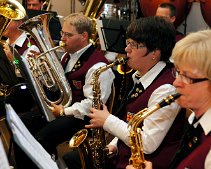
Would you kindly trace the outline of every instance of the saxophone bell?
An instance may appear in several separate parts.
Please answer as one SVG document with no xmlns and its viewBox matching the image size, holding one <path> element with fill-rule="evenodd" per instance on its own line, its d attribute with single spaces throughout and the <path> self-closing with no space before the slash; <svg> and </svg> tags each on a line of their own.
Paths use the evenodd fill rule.
<svg viewBox="0 0 211 169">
<path fill-rule="evenodd" d="M 88 165 L 90 166 L 94 169 L 106 169 L 106 161 L 109 156 L 109 151 L 107 147 L 106 146 L 106 142 L 105 131 L 101 128 L 95 128 L 91 130 L 91 137 L 87 139 L 84 138 L 87 137 L 87 133 L 88 131 L 83 129 L 74 134 L 69 143 L 70 148 L 79 148 L 79 152 L 80 157 L 82 166 L 83 169 L 86 169 L 86 165 L 84 160 L 84 156 L 87 156 L 90 160 L 88 161 L 92 163 Z M 95 70 L 92 76 L 92 83 L 91 83 L 93 86 L 92 91 L 93 89 L 93 94 L 92 107 L 97 108 L 95 109 L 100 109 L 102 105 L 100 85 L 99 78 L 101 74 L 102 73 L 110 68 L 111 68 L 116 65 L 126 63 L 128 59 L 129 58 L 119 58 L 112 63 L 108 65 L 103 66 Z M 86 150 L 84 151 L 80 151 L 81 150 Z"/>
</svg>

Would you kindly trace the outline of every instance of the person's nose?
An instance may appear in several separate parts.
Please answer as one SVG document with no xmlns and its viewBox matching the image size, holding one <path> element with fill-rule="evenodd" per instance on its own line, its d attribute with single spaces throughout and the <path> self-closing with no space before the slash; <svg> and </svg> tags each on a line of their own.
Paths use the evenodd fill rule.
<svg viewBox="0 0 211 169">
<path fill-rule="evenodd" d="M 66 39 L 67 38 L 63 35 L 61 35 L 61 41 L 65 41 Z"/>
<path fill-rule="evenodd" d="M 128 44 L 125 48 L 125 52 L 128 53 L 132 52 L 131 51 L 131 49 L 129 45 Z"/>
<path fill-rule="evenodd" d="M 29 10 L 33 9 L 33 5 L 29 4 L 28 6 L 27 4 L 27 9 L 29 9 Z"/>
<path fill-rule="evenodd" d="M 173 83 L 173 87 L 174 85 L 177 89 L 177 87 L 181 87 L 183 85 L 183 81 L 182 83 L 180 76 L 177 76 Z"/>
</svg>

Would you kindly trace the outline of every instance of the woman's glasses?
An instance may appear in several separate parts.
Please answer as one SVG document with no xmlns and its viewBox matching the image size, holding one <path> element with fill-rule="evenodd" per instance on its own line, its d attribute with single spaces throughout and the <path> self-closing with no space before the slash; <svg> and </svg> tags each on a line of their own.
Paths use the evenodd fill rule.
<svg viewBox="0 0 211 169">
<path fill-rule="evenodd" d="M 179 70 L 175 69 L 173 70 L 173 74 L 176 78 L 180 78 L 181 81 L 186 84 L 192 84 L 205 81 L 210 80 L 207 78 L 193 78 L 186 76 L 188 75 L 181 74 Z"/>
<path fill-rule="evenodd" d="M 133 49 L 137 49 L 142 48 L 147 46 L 144 45 L 131 40 L 126 40 L 126 46 L 129 46 Z"/>
</svg>

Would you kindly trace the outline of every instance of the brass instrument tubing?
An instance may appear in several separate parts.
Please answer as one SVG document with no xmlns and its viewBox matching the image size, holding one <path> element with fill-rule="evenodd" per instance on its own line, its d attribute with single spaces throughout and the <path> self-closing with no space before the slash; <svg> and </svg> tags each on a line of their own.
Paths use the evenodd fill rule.
<svg viewBox="0 0 211 169">
<path fill-rule="evenodd" d="M 65 46 L 66 45 L 59 45 L 61 46 L 57 46 L 48 50 L 49 51 L 44 52 L 37 56 L 38 58 L 46 54 L 58 49 Z"/>
</svg>

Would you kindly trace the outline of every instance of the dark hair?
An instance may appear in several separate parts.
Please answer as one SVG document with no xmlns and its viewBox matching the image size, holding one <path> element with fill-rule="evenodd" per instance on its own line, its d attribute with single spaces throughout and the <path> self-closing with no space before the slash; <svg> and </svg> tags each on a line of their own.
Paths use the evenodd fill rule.
<svg viewBox="0 0 211 169">
<path fill-rule="evenodd" d="M 168 8 L 170 11 L 170 15 L 171 17 L 176 16 L 176 7 L 171 3 L 161 3 L 159 6 L 159 7 L 164 8 Z"/>
<path fill-rule="evenodd" d="M 161 51 L 161 58 L 160 60 L 167 62 L 169 61 L 169 57 L 171 56 L 171 53 L 176 41 L 175 36 L 176 38 L 176 31 L 173 24 L 162 17 L 154 16 L 151 16 L 147 17 L 141 18 L 132 22 L 128 27 L 126 33 L 126 38 L 128 39 L 130 38 L 135 41 L 139 43 L 142 43 L 147 46 L 148 52 L 158 49 Z"/>
</svg>

